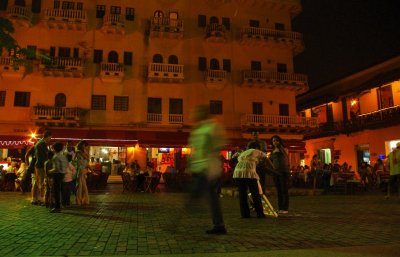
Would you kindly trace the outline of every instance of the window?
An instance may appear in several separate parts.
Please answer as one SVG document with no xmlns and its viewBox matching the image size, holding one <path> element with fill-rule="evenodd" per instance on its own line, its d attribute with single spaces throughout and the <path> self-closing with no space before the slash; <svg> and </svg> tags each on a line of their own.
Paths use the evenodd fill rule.
<svg viewBox="0 0 400 257">
<path fill-rule="evenodd" d="M 54 0 L 54 4 L 53 5 L 54 9 L 59 9 L 60 7 L 60 1 L 58 0 Z"/>
<path fill-rule="evenodd" d="M 74 2 L 64 1 L 62 3 L 62 9 L 67 10 L 65 9 L 72 10 L 75 8 L 75 4 Z"/>
<path fill-rule="evenodd" d="M 124 52 L 124 65 L 129 66 L 133 65 L 132 64 L 133 55 L 132 52 Z"/>
<path fill-rule="evenodd" d="M 83 3 L 79 2 L 77 2 L 76 5 L 76 10 L 83 10 Z"/>
<path fill-rule="evenodd" d="M 131 21 L 135 20 L 134 19 L 135 14 L 135 10 L 136 9 L 127 7 L 126 10 L 125 19 Z"/>
<path fill-rule="evenodd" d="M 210 18 L 210 22 L 209 20 L 210 24 L 219 24 L 219 20 L 218 17 L 213 16 L 211 17 Z"/>
<path fill-rule="evenodd" d="M 178 60 L 177 56 L 173 55 L 170 55 L 168 59 L 168 63 L 171 64 L 178 64 Z"/>
<path fill-rule="evenodd" d="M 14 5 L 19 6 L 21 6 L 25 7 L 25 0 L 15 0 L 14 3 Z"/>
<path fill-rule="evenodd" d="M 263 106 L 262 102 L 254 102 L 252 103 L 253 107 L 252 105 L 252 110 L 254 115 L 263 115 Z"/>
<path fill-rule="evenodd" d="M 210 69 L 213 70 L 217 70 L 221 69 L 219 67 L 219 61 L 216 59 L 214 58 L 210 60 Z"/>
<path fill-rule="evenodd" d="M 249 20 L 249 25 L 250 27 L 254 27 L 258 28 L 260 25 L 259 21 L 257 20 Z"/>
<path fill-rule="evenodd" d="M 129 97 L 127 96 L 114 96 L 114 110 L 117 111 L 128 111 L 129 107 Z"/>
<path fill-rule="evenodd" d="M 7 10 L 8 2 L 7 0 L 0 0 L 0 10 L 6 11 Z"/>
<path fill-rule="evenodd" d="M 58 93 L 55 97 L 55 107 L 66 107 L 66 97 L 64 93 Z"/>
<path fill-rule="evenodd" d="M 51 45 L 49 54 L 51 57 L 55 57 L 56 48 L 52 46 Z"/>
<path fill-rule="evenodd" d="M 277 72 L 286 73 L 287 71 L 287 66 L 286 64 L 278 63 L 277 64 Z"/>
<path fill-rule="evenodd" d="M 198 26 L 200 27 L 204 27 L 202 28 L 206 27 L 206 22 L 207 24 L 206 17 L 205 15 L 198 15 Z"/>
<path fill-rule="evenodd" d="M 161 98 L 150 98 L 152 97 L 148 98 L 148 102 L 147 111 L 149 113 L 161 114 L 162 107 L 161 106 L 162 102 Z"/>
<path fill-rule="evenodd" d="M 17 107 L 29 107 L 30 103 L 30 92 L 17 92 L 19 91 L 15 92 L 14 102 L 14 106 Z"/>
<path fill-rule="evenodd" d="M 70 57 L 70 50 L 72 49 L 65 47 L 59 47 L 58 57 Z"/>
<path fill-rule="evenodd" d="M 285 27 L 283 23 L 275 23 L 275 29 L 278 30 L 285 30 Z"/>
<path fill-rule="evenodd" d="M 119 6 L 111 6 L 110 10 L 110 14 L 114 14 L 118 15 L 121 14 L 121 7 Z"/>
<path fill-rule="evenodd" d="M 0 91 L 0 106 L 5 106 L 6 95 L 6 91 Z"/>
<path fill-rule="evenodd" d="M 103 51 L 98 49 L 94 49 L 93 59 L 93 63 L 100 63 L 102 62 L 103 52 Z"/>
<path fill-rule="evenodd" d="M 155 54 L 153 57 L 153 63 L 163 63 L 163 58 L 161 54 Z"/>
<path fill-rule="evenodd" d="M 40 13 L 41 11 L 41 0 L 34 0 L 32 1 L 32 5 L 31 9 L 32 13 Z"/>
<path fill-rule="evenodd" d="M 183 114 L 183 100 L 181 99 L 171 99 L 173 98 L 169 99 L 169 114 Z"/>
<path fill-rule="evenodd" d="M 254 71 L 261 71 L 261 62 L 259 61 L 251 61 L 251 70 Z"/>
<path fill-rule="evenodd" d="M 223 70 L 225 70 L 227 72 L 231 72 L 231 60 L 229 59 L 223 59 Z"/>
<path fill-rule="evenodd" d="M 289 105 L 287 104 L 279 104 L 279 115 L 282 116 L 289 116 Z"/>
<path fill-rule="evenodd" d="M 106 6 L 104 5 L 97 5 L 96 8 L 96 18 L 103 18 L 105 14 L 106 10 Z"/>
<path fill-rule="evenodd" d="M 91 108 L 93 110 L 106 110 L 106 96 L 104 95 L 92 95 L 92 99 Z"/>
<path fill-rule="evenodd" d="M 203 57 L 199 57 L 198 62 L 198 69 L 201 71 L 206 71 L 207 67 L 207 58 Z"/>
<path fill-rule="evenodd" d="M 74 48 L 73 51 L 73 58 L 79 58 L 79 48 Z"/>
<path fill-rule="evenodd" d="M 115 51 L 110 51 L 108 55 L 108 62 L 111 63 L 118 63 L 118 53 Z"/>
<path fill-rule="evenodd" d="M 223 112 L 223 105 L 222 101 L 216 100 L 211 100 L 210 103 L 210 114 L 222 114 Z"/>
<path fill-rule="evenodd" d="M 225 27 L 226 30 L 230 30 L 230 19 L 225 17 L 222 17 L 222 23 Z"/>
</svg>

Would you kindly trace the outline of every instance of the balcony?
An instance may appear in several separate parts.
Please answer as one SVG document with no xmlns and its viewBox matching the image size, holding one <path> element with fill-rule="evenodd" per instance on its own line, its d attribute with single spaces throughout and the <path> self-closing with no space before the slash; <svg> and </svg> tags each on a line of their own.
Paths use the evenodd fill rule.
<svg viewBox="0 0 400 257">
<path fill-rule="evenodd" d="M 247 70 L 243 72 L 244 79 L 243 82 L 243 86 L 261 86 L 272 89 L 283 89 L 293 91 L 295 91 L 297 95 L 306 92 L 308 88 L 307 76 L 303 74 L 289 73 L 273 72 L 265 71 Z"/>
<path fill-rule="evenodd" d="M 181 126 L 183 123 L 183 115 L 181 114 L 168 114 L 164 115 L 160 113 L 147 113 L 147 122 L 149 126 L 171 126 L 177 125 Z M 162 117 L 165 116 L 167 117 Z"/>
<path fill-rule="evenodd" d="M 288 116 L 270 115 L 266 115 L 244 114 L 241 119 L 241 126 L 242 130 L 249 130 L 256 129 L 268 132 L 282 132 L 299 133 L 303 133 L 309 130 L 314 129 L 318 127 L 317 118 L 311 118 L 296 116 Z"/>
<path fill-rule="evenodd" d="M 148 80 L 154 82 L 181 82 L 184 80 L 184 76 L 183 69 L 184 65 L 172 64 L 154 63 L 150 63 L 148 67 Z"/>
<path fill-rule="evenodd" d="M 49 106 L 39 105 L 33 107 L 32 120 L 39 126 L 50 126 L 48 127 L 57 126 L 61 126 L 78 127 L 82 125 L 82 117 L 86 114 L 87 110 L 81 108 L 75 107 L 69 108 L 71 107 L 57 107 Z"/>
<path fill-rule="evenodd" d="M 42 58 L 40 62 L 40 70 L 44 76 L 53 76 L 60 77 L 58 76 L 68 77 L 72 77 L 79 78 L 84 76 L 84 67 L 83 62 L 81 58 L 58 57 L 54 57 L 50 60 Z"/>
<path fill-rule="evenodd" d="M 44 19 L 45 24 L 51 29 L 64 29 L 71 30 L 86 31 L 87 27 L 87 22 L 88 22 L 87 18 L 86 11 L 81 10 L 59 9 L 46 9 L 43 21 Z"/>
<path fill-rule="evenodd" d="M 400 124 L 400 106 L 395 106 L 386 108 L 372 112 L 360 115 L 352 119 L 347 121 L 331 122 L 323 123 L 319 125 L 318 130 L 311 131 L 305 135 L 305 139 L 320 138 L 318 137 L 332 136 L 340 134 L 348 134 L 365 130 L 366 129 L 378 129 L 398 125 Z"/>
<path fill-rule="evenodd" d="M 30 10 L 26 7 L 22 6 L 11 6 L 7 8 L 7 18 L 9 18 L 12 22 L 23 26 L 30 27 L 32 24 L 32 14 Z"/>
<path fill-rule="evenodd" d="M 118 14 L 108 14 L 103 17 L 103 23 L 101 29 L 102 32 L 106 34 L 125 34 L 125 20 L 123 16 Z"/>
<path fill-rule="evenodd" d="M 16 64 L 14 63 L 12 58 L 10 57 L 0 57 L 0 75 L 1 77 L 20 78 L 20 79 L 24 76 L 25 70 L 25 66 L 20 64 Z"/>
<path fill-rule="evenodd" d="M 125 75 L 124 70 L 124 65 L 120 63 L 101 63 L 100 70 L 100 77 L 103 82 L 119 83 L 123 80 Z"/>
<path fill-rule="evenodd" d="M 150 18 L 151 23 L 150 28 L 150 36 L 153 37 L 179 39 L 183 37 L 183 21 L 180 19 L 172 19 L 168 17 L 164 17 L 158 18 L 154 17 Z"/>
<path fill-rule="evenodd" d="M 226 29 L 224 25 L 220 24 L 212 23 L 214 24 L 209 24 L 206 26 L 205 33 L 206 33 L 205 38 L 207 42 L 213 42 L 222 43 L 226 42 Z"/>
<path fill-rule="evenodd" d="M 296 55 L 302 52 L 304 49 L 302 34 L 297 32 L 277 30 L 264 28 L 250 27 L 243 27 L 241 30 L 241 43 L 246 45 L 253 46 L 257 45 L 272 48 L 288 48 L 292 49 L 293 53 Z"/>
</svg>

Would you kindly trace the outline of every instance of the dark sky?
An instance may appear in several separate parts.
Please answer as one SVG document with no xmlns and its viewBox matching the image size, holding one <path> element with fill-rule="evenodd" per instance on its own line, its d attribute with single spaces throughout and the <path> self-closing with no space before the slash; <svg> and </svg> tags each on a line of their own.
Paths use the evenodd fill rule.
<svg viewBox="0 0 400 257">
<path fill-rule="evenodd" d="M 293 30 L 303 33 L 305 48 L 304 52 L 295 57 L 295 72 L 308 74 L 310 89 L 317 87 L 358 71 L 400 54 L 400 0 L 302 0 L 303 11 L 293 21 Z"/>
</svg>

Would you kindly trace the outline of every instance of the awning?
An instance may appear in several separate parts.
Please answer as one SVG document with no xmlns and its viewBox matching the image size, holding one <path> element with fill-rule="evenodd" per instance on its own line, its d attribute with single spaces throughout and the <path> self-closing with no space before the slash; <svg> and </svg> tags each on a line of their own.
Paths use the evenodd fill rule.
<svg viewBox="0 0 400 257">
<path fill-rule="evenodd" d="M 5 149 L 17 149 L 24 148 L 33 144 L 34 143 L 29 140 L 32 139 L 28 136 L 12 135 L 0 135 L 0 148 Z"/>
</svg>

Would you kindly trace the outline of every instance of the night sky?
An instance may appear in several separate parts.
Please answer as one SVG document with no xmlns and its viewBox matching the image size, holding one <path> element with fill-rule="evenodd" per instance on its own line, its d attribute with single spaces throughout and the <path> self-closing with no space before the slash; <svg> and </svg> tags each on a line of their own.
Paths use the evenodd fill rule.
<svg viewBox="0 0 400 257">
<path fill-rule="evenodd" d="M 302 32 L 304 39 L 305 51 L 295 57 L 295 72 L 308 74 L 310 90 L 338 79 L 400 54 L 400 0 L 302 0 L 303 10 L 293 21 L 293 31 Z"/>
</svg>

